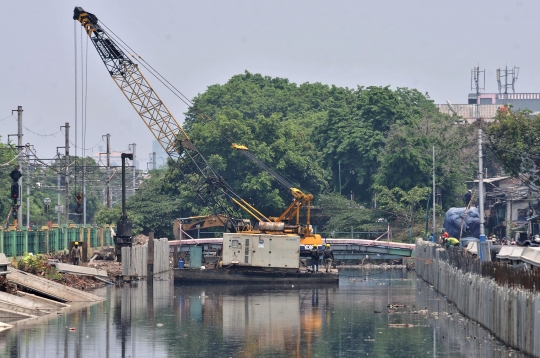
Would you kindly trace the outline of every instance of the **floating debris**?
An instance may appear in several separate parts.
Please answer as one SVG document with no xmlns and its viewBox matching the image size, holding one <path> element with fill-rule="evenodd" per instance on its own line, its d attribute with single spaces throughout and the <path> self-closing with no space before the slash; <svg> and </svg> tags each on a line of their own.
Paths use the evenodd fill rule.
<svg viewBox="0 0 540 358">
<path fill-rule="evenodd" d="M 395 328 L 410 328 L 415 326 L 412 324 L 404 323 L 400 323 L 398 324 L 388 324 L 388 327 Z"/>
</svg>

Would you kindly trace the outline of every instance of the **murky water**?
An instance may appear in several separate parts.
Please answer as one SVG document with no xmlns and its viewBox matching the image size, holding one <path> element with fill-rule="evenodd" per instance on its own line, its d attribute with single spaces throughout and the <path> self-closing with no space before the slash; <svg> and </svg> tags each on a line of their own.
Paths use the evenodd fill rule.
<svg viewBox="0 0 540 358">
<path fill-rule="evenodd" d="M 458 314 L 455 308 L 412 273 L 399 270 L 368 270 L 346 269 L 340 271 L 341 277 L 339 287 L 310 287 L 238 285 L 220 285 L 175 286 L 167 279 L 149 284 L 141 282 L 134 286 L 104 288 L 94 292 L 108 298 L 105 302 L 89 306 L 72 307 L 64 313 L 16 323 L 13 329 L 0 334 L 0 357 L 301 357 L 523 357 L 496 340 L 485 330 Z"/>
</svg>

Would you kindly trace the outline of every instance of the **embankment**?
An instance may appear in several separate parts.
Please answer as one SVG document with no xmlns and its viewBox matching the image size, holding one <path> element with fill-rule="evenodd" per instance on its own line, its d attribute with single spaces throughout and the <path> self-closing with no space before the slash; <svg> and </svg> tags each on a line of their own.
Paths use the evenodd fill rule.
<svg viewBox="0 0 540 358">
<path fill-rule="evenodd" d="M 476 259 L 457 251 L 451 253 L 437 245 L 418 239 L 416 243 L 416 271 L 419 276 L 433 286 L 437 291 L 446 296 L 447 300 L 455 304 L 460 312 L 469 318 L 479 323 L 494 334 L 499 339 L 508 345 L 536 357 L 540 357 L 540 301 L 540 294 L 538 290 L 526 289 L 519 287 L 511 287 L 507 284 L 498 284 L 494 278 L 490 277 L 487 265 L 483 265 Z M 490 266 L 492 276 L 496 273 L 497 267 Z M 500 267 L 500 271 L 507 269 Z M 515 274 L 520 275 L 517 270 Z"/>
</svg>

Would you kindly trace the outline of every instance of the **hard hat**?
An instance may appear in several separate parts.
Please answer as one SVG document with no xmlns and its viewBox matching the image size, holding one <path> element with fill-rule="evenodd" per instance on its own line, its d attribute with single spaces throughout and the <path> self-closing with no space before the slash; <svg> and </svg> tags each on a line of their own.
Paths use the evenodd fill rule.
<svg viewBox="0 0 540 358">
<path fill-rule="evenodd" d="M 326 247 L 330 247 L 330 244 L 326 244 Z"/>
<path fill-rule="evenodd" d="M 78 245 L 79 244 L 76 240 L 74 243 L 74 245 Z"/>
<path fill-rule="evenodd" d="M 468 190 L 469 193 L 473 192 L 471 191 L 473 190 Z"/>
</svg>

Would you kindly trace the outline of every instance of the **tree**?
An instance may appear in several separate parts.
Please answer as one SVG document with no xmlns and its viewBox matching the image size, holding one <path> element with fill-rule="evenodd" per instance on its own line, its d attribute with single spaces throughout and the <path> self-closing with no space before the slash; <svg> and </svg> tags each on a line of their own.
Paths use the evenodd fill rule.
<svg viewBox="0 0 540 358">
<path fill-rule="evenodd" d="M 267 215 L 278 215 L 284 210 L 291 200 L 289 189 L 277 186 L 270 175 L 257 167 L 242 154 L 231 149 L 231 143 L 245 144 L 255 156 L 270 167 L 279 172 L 295 186 L 306 192 L 316 195 L 326 189 L 328 172 L 320 166 L 319 154 L 311 139 L 314 124 L 322 118 L 321 109 L 328 97 L 329 88 L 320 84 L 304 84 L 299 86 L 284 79 L 265 77 L 247 72 L 243 75 L 235 76 L 224 85 L 216 85 L 209 87 L 208 91 L 193 100 L 194 105 L 188 112 L 184 127 L 199 150 L 226 181 L 239 195 Z"/>
<path fill-rule="evenodd" d="M 456 118 L 439 113 L 435 113 L 420 120 L 404 125 L 393 125 L 388 132 L 378 158 L 379 168 L 374 178 L 376 185 L 391 188 L 399 188 L 407 192 L 415 187 L 430 187 L 432 183 L 433 167 L 433 147 L 435 147 L 435 171 L 437 186 L 441 189 L 443 202 L 447 206 L 452 206 L 460 203 L 467 179 L 473 177 L 476 167 L 473 126 L 457 123 Z"/>
<path fill-rule="evenodd" d="M 0 164 L 3 164 L 0 167 L 0 192 L 5 193 L 0 198 L 0 213 L 1 225 L 3 226 L 10 210 L 12 206 L 12 200 L 10 196 L 12 180 L 9 175 L 13 169 L 17 169 L 17 163 L 15 157 L 18 154 L 15 148 L 3 143 L 0 143 Z"/>
<path fill-rule="evenodd" d="M 494 122 L 486 126 L 487 142 L 487 146 L 494 154 L 508 173 L 530 185 L 533 190 L 538 191 L 540 187 L 540 176 L 538 172 L 540 165 L 540 115 L 533 115 L 529 110 L 521 110 L 513 111 L 510 107 L 506 107 L 498 111 Z"/>
<path fill-rule="evenodd" d="M 395 92 L 388 87 L 373 87 L 360 87 L 356 90 L 347 90 L 341 93 L 341 99 L 332 103 L 326 118 L 316 124 L 314 140 L 321 153 L 326 166 L 333 174 L 333 186 L 339 192 L 339 167 L 341 167 L 342 187 L 345 192 L 352 191 L 358 199 L 369 202 L 371 195 L 371 190 L 378 167 L 378 157 L 380 149 L 384 147 L 385 138 L 392 125 L 402 126 L 414 123 L 427 114 L 433 113 L 437 110 L 428 96 L 417 91 L 399 87 Z"/>
<path fill-rule="evenodd" d="M 323 229 L 325 231 L 331 231 L 342 230 L 351 227 L 357 231 L 372 231 L 382 229 L 376 222 L 377 212 L 366 208 L 358 203 L 347 199 L 337 193 L 320 194 L 316 204 L 321 210 L 325 219 L 325 223 Z"/>
<path fill-rule="evenodd" d="M 375 189 L 377 192 L 377 199 L 381 210 L 389 214 L 391 220 L 395 222 L 400 228 L 413 228 L 423 214 L 420 211 L 422 204 L 427 198 L 430 189 L 426 187 L 415 187 L 407 191 L 405 191 L 399 188 L 390 188 L 376 185 Z"/>
<path fill-rule="evenodd" d="M 141 233 L 148 234 L 151 230 L 159 237 L 173 237 L 172 230 L 172 226 L 175 219 L 181 216 L 181 208 L 180 201 L 176 196 L 171 194 L 165 190 L 164 178 L 157 170 L 152 172 L 151 177 L 143 182 L 140 187 L 133 196 L 129 197 L 126 202 L 126 209 L 128 218 L 134 225 L 134 234 Z M 104 224 L 114 224 L 121 219 L 121 206 L 117 205 L 110 209 L 103 207 L 96 213 L 96 222 L 101 225 Z"/>
</svg>

